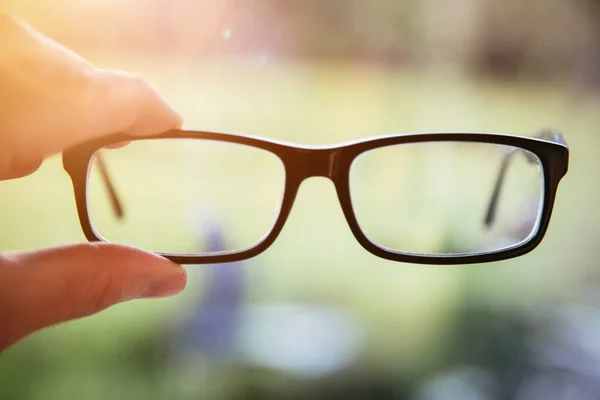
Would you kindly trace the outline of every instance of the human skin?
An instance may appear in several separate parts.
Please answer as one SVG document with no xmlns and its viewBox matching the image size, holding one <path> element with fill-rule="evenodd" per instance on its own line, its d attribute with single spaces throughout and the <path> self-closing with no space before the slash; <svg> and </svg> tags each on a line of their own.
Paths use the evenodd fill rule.
<svg viewBox="0 0 600 400">
<path fill-rule="evenodd" d="M 38 32 L 24 21 L 12 15 L 0 14 L 0 180 L 16 179 L 34 173 L 46 158 L 84 140 L 117 132 L 139 135 L 150 135 L 181 127 L 182 119 L 161 97 L 155 88 L 144 79 L 128 73 L 98 68 L 80 56 Z M 0 253 L 0 352 L 34 332 L 59 323 L 90 316 L 116 304 L 135 299 L 165 297 L 180 293 L 186 286 L 186 272 L 182 267 L 156 255 L 128 246 L 104 243 L 82 243 L 24 252 Z"/>
</svg>

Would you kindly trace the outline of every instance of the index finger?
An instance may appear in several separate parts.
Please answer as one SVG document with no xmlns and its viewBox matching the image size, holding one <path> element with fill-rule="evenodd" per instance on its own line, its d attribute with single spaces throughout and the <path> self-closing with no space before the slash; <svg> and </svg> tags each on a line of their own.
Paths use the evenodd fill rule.
<svg viewBox="0 0 600 400">
<path fill-rule="evenodd" d="M 2 128 L 0 135 L 0 147 L 3 161 L 0 167 L 0 176 L 14 175 L 14 170 L 21 170 L 23 165 L 32 165 L 39 163 L 41 159 L 87 139 L 112 133 L 121 132 L 137 135 L 149 135 L 181 127 L 182 119 L 162 98 L 157 91 L 149 82 L 133 74 L 96 68 L 80 56 L 38 32 L 17 18 L 0 16 L 0 30 L 5 34 L 0 41 L 0 82 L 3 96 L 0 117 Z"/>
</svg>

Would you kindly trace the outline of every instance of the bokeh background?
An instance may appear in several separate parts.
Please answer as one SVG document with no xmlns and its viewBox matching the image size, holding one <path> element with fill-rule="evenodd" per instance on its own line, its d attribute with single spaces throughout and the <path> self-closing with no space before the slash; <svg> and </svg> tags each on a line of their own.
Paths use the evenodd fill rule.
<svg viewBox="0 0 600 400">
<path fill-rule="evenodd" d="M 570 171 L 561 184 L 549 231 L 541 247 L 525 257 L 493 264 L 444 267 L 402 264 L 378 259 L 364 251 L 349 232 L 330 182 L 316 179 L 305 182 L 281 237 L 265 254 L 240 264 L 189 267 L 190 287 L 176 298 L 122 304 L 93 317 L 36 333 L 0 356 L 0 399 L 305 399 L 597 399 L 600 395 L 600 278 L 598 226 L 600 219 L 598 180 L 600 169 L 600 2 L 596 0 L 437 0 L 128 0 L 64 0 L 56 3 L 37 0 L 3 0 L 0 5 L 100 65 L 139 73 L 151 80 L 185 118 L 185 128 L 248 133 L 302 143 L 327 144 L 379 134 L 418 131 L 487 131 L 529 135 L 542 126 L 561 129 L 571 149 Z M 84 241 L 76 215 L 71 185 L 58 157 L 52 157 L 32 177 L 0 183 L 0 250 L 16 250 Z M 217 227 L 215 235 L 226 241 L 227 232 Z"/>
</svg>

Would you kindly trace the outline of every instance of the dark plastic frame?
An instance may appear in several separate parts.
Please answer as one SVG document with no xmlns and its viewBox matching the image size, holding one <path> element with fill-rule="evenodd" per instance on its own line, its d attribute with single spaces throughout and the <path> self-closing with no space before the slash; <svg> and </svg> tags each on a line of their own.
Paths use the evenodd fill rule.
<svg viewBox="0 0 600 400">
<path fill-rule="evenodd" d="M 210 140 L 234 143 L 256 147 L 273 153 L 280 159 L 285 169 L 286 182 L 279 214 L 269 233 L 253 246 L 241 250 L 207 255 L 162 253 L 156 253 L 177 263 L 184 264 L 219 263 L 239 261 L 259 255 L 272 245 L 280 233 L 289 215 L 301 182 L 310 177 L 328 177 L 335 186 L 340 204 L 351 231 L 362 247 L 374 255 L 388 260 L 420 264 L 446 265 L 484 263 L 509 259 L 529 253 L 540 244 L 548 228 L 559 183 L 567 172 L 569 160 L 569 149 L 560 135 L 561 140 L 515 136 L 496 133 L 413 133 L 378 136 L 330 146 L 306 146 L 247 135 L 198 131 L 173 130 L 154 136 L 142 137 L 119 134 L 92 140 L 69 149 L 63 153 L 63 165 L 72 180 L 81 228 L 89 241 L 105 241 L 92 227 L 87 208 L 86 196 L 89 168 L 95 152 L 101 148 L 123 142 L 158 139 L 175 138 Z M 538 229 L 527 241 L 511 247 L 485 253 L 425 255 L 393 251 L 382 247 L 369 240 L 361 229 L 353 211 L 349 185 L 350 168 L 357 156 L 372 149 L 393 145 L 441 141 L 492 143 L 522 148 L 536 155 L 542 163 L 544 178 L 544 197 Z"/>
</svg>

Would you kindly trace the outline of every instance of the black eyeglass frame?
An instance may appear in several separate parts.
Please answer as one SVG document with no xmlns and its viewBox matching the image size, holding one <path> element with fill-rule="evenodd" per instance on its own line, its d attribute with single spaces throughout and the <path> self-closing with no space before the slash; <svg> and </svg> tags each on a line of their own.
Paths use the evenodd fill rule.
<svg viewBox="0 0 600 400">
<path fill-rule="evenodd" d="M 548 228 L 559 183 L 568 170 L 569 148 L 558 132 L 553 138 L 546 137 L 540 138 L 508 135 L 497 133 L 413 133 L 376 136 L 335 145 L 321 146 L 300 145 L 249 135 L 203 131 L 172 130 L 160 134 L 146 137 L 133 136 L 121 133 L 99 138 L 75 146 L 63 152 L 63 166 L 72 181 L 80 225 L 87 240 L 91 242 L 106 241 L 94 230 L 88 212 L 86 196 L 88 175 L 94 154 L 101 148 L 124 142 L 163 139 L 194 139 L 220 141 L 250 146 L 270 152 L 280 159 L 285 169 L 285 187 L 280 204 L 280 210 L 269 233 L 253 246 L 238 250 L 204 255 L 192 254 L 155 253 L 179 264 L 203 264 L 233 262 L 252 258 L 262 253 L 274 243 L 283 228 L 292 208 L 301 183 L 309 177 L 325 177 L 333 182 L 344 215 L 353 235 L 363 248 L 374 255 L 388 260 L 418 264 L 447 265 L 485 263 L 509 259 L 529 253 L 538 246 L 544 237 Z M 525 242 L 495 251 L 464 254 L 441 254 L 425 255 L 396 251 L 382 247 L 371 241 L 362 231 L 353 210 L 350 189 L 350 171 L 353 161 L 361 154 L 381 147 L 425 142 L 465 142 L 498 144 L 524 149 L 536 155 L 541 160 L 544 182 L 543 202 L 537 231 Z"/>
</svg>

